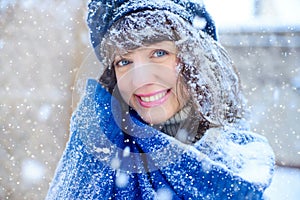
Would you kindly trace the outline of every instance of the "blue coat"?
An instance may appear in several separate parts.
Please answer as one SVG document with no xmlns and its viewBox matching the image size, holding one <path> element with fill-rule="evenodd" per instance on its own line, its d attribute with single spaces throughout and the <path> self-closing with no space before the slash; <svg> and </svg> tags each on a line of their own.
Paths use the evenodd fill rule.
<svg viewBox="0 0 300 200">
<path fill-rule="evenodd" d="M 88 80 L 86 92 L 71 119 L 71 135 L 63 155 L 60 161 L 46 199 L 171 199 L 263 199 L 264 190 L 270 183 L 274 168 L 274 155 L 265 138 L 261 136 L 246 130 L 239 130 L 228 127 L 209 129 L 199 141 L 192 145 L 187 145 L 141 122 L 137 115 L 129 115 L 125 118 L 118 116 L 119 104 L 96 80 Z M 122 131 L 119 124 L 126 122 L 126 130 Z"/>
</svg>

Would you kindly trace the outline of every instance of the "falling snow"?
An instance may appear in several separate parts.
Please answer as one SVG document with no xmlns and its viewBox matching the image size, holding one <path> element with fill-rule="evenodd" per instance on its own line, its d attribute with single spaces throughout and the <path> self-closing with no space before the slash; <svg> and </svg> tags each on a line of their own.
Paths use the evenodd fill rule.
<svg viewBox="0 0 300 200">
<path fill-rule="evenodd" d="M 98 63 L 89 59 L 94 56 L 90 46 L 85 20 L 86 3 L 75 0 L 38 2 L 33 0 L 19 1 L 0 1 L 0 24 L 1 28 L 0 49 L 0 64 L 1 68 L 0 77 L 1 85 L 0 92 L 1 96 L 0 105 L 1 116 L 0 121 L 1 138 L 0 145 L 1 164 L 0 171 L 0 199 L 44 199 L 58 161 L 62 154 L 69 136 L 69 123 L 72 107 L 76 107 L 80 95 L 75 92 L 82 92 L 84 87 L 84 80 L 81 87 L 73 82 L 82 76 L 96 78 L 99 72 L 97 71 Z M 271 200 L 284 199 L 296 200 L 299 196 L 300 138 L 300 106 L 299 102 L 300 86 L 299 50 L 300 46 L 300 34 L 298 9 L 299 1 L 295 0 L 284 1 L 276 0 L 255 1 L 251 0 L 246 1 L 230 0 L 220 6 L 220 1 L 210 0 L 206 2 L 217 2 L 219 6 L 213 5 L 208 6 L 218 25 L 222 27 L 219 32 L 221 42 L 229 52 L 240 74 L 243 88 L 252 111 L 251 120 L 252 130 L 267 137 L 275 152 L 278 165 L 275 171 L 273 183 L 266 193 Z M 116 185 L 120 188 L 127 187 L 129 182 L 132 178 L 127 172 L 118 169 L 123 165 L 118 158 L 108 156 L 115 150 L 110 147 L 101 148 L 97 146 L 90 146 L 88 150 L 94 150 L 99 159 L 110 162 L 112 168 L 119 170 L 116 175 Z M 147 191 L 157 199 L 172 199 L 172 192 L 167 188 L 162 188 L 156 191 Z M 253 17 L 252 2 L 262 2 L 268 6 L 262 8 L 261 14 Z M 251 163 L 238 173 L 249 179 L 253 177 L 253 171 L 248 169 Z M 130 158 L 132 149 L 128 145 L 117 157 Z M 192 23 L 199 28 L 204 26 L 206 22 L 199 17 Z M 109 177 L 114 175 L 99 173 L 92 177 L 96 181 L 105 176 Z M 190 181 L 194 180 L 192 175 L 188 174 L 181 180 Z M 211 164 L 201 166 L 207 170 L 211 170 Z M 96 194 L 101 188 L 96 188 L 91 193 Z M 77 154 L 73 155 L 80 158 L 82 154 Z M 80 66 L 83 62 L 87 66 Z M 181 136 L 185 138 L 184 131 Z M 82 146 L 76 148 L 80 150 Z"/>
</svg>

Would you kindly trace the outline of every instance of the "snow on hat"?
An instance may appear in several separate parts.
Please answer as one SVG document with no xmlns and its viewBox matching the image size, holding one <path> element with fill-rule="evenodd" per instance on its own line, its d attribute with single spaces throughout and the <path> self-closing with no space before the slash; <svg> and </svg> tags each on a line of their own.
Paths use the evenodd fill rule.
<svg viewBox="0 0 300 200">
<path fill-rule="evenodd" d="M 196 24 L 200 30 L 210 35 L 213 39 L 217 40 L 216 28 L 212 19 L 209 14 L 206 10 L 204 5 L 201 0 L 197 1 L 193 0 L 160 0 L 158 1 L 150 0 L 96 0 L 92 0 L 89 4 L 89 8 L 87 21 L 90 29 L 90 35 L 92 44 L 95 49 L 97 56 L 99 56 L 99 49 L 95 48 L 100 45 L 103 38 L 106 33 L 111 26 L 118 20 L 123 17 L 132 13 L 148 10 L 165 10 L 180 16 L 182 18 L 191 24 Z"/>
<path fill-rule="evenodd" d="M 194 103 L 201 116 L 211 123 L 217 125 L 234 122 L 244 116 L 245 100 L 240 88 L 239 79 L 230 57 L 226 51 L 217 40 L 216 29 L 212 20 L 201 1 L 191 0 L 165 0 L 155 1 L 151 0 L 108 1 L 98 1 L 94 0 L 89 5 L 88 26 L 89 24 L 92 44 L 96 54 L 102 65 L 97 71 L 100 75 L 99 81 L 108 91 L 112 92 L 116 84 L 116 80 L 114 72 L 111 67 L 112 62 L 116 54 L 123 53 L 129 49 L 134 49 L 149 43 L 167 40 L 174 41 L 178 51 L 176 56 L 181 60 L 176 70 L 181 73 L 187 88 L 191 94 L 191 99 Z"/>
</svg>

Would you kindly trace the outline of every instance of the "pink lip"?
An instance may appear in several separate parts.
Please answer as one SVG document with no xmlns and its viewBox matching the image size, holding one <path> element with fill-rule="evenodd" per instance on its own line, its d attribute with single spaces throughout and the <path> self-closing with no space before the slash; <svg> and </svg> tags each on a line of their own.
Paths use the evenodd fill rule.
<svg viewBox="0 0 300 200">
<path fill-rule="evenodd" d="M 136 96 L 143 97 L 148 97 L 164 92 L 168 90 L 159 90 L 161 91 L 151 92 L 153 93 L 141 94 L 136 94 Z"/>
<path fill-rule="evenodd" d="M 142 101 L 140 97 L 149 97 L 166 91 L 166 90 L 163 90 L 164 91 L 152 92 L 154 93 L 141 94 L 137 94 L 135 95 L 137 100 L 141 106 L 146 107 L 144 108 L 149 108 L 161 105 L 162 104 L 167 100 L 171 93 L 171 90 L 167 90 L 167 91 L 167 92 L 165 96 L 164 95 L 161 99 L 154 101 L 150 102 L 146 102 Z"/>
</svg>

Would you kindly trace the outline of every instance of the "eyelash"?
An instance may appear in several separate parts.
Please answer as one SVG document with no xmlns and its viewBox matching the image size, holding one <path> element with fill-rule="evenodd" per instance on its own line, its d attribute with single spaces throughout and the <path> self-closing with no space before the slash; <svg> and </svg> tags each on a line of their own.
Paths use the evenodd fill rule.
<svg viewBox="0 0 300 200">
<path fill-rule="evenodd" d="M 154 51 L 153 55 L 154 55 L 160 52 L 164 52 L 162 53 L 164 54 L 159 56 L 157 54 L 156 57 L 161 57 L 165 55 L 168 55 L 168 52 L 164 50 L 160 49 L 155 51 Z"/>
<path fill-rule="evenodd" d="M 123 67 L 131 63 L 130 61 L 125 59 L 122 59 L 120 60 L 114 64 L 116 65 L 114 66 Z M 127 64 L 121 64 L 121 62 L 124 62 L 122 61 L 127 61 Z"/>
</svg>

